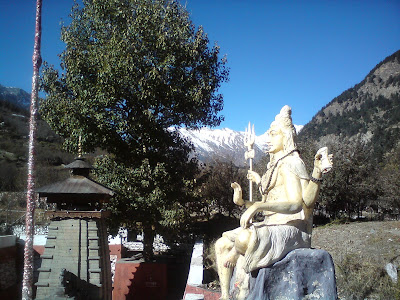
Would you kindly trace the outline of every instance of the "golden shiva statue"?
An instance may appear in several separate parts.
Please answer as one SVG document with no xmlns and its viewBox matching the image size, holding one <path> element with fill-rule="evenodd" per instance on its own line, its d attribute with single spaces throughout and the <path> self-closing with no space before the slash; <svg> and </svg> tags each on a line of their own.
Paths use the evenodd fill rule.
<svg viewBox="0 0 400 300">
<path fill-rule="evenodd" d="M 296 132 L 291 119 L 291 110 L 290 106 L 284 106 L 271 125 L 268 131 L 269 139 L 268 144 L 269 148 L 270 160 L 267 166 L 267 171 L 262 177 L 253 171 L 248 171 L 248 179 L 257 184 L 262 197 L 262 201 L 252 202 L 242 200 L 242 191 L 240 185 L 236 183 L 231 183 L 234 190 L 234 202 L 238 205 L 246 205 L 247 209 L 241 217 L 239 228 L 225 232 L 215 245 L 218 273 L 220 279 L 221 293 L 221 299 L 229 299 L 229 290 L 232 273 L 235 268 L 235 286 L 239 287 L 238 299 L 244 299 L 248 293 L 249 272 L 261 268 L 269 266 L 283 258 L 286 254 L 296 248 L 311 248 L 312 212 L 318 196 L 322 175 L 332 169 L 332 155 L 328 155 L 326 147 L 320 149 L 315 156 L 313 172 L 310 179 L 303 162 L 298 153 L 296 143 Z M 252 223 L 252 217 L 258 212 L 263 212 L 265 217 L 263 222 Z"/>
</svg>

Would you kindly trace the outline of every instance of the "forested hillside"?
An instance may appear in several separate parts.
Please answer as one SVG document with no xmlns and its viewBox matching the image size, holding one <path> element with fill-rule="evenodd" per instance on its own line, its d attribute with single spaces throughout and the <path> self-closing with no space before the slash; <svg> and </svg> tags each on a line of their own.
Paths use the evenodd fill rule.
<svg viewBox="0 0 400 300">
<path fill-rule="evenodd" d="M 384 154 L 391 151 L 398 143 L 400 139 L 400 51 L 398 51 L 378 64 L 365 78 L 362 82 L 347 90 L 334 99 L 320 110 L 309 123 L 305 125 L 300 135 L 300 140 L 326 140 L 326 137 L 332 138 L 336 138 L 340 137 L 341 140 L 359 140 L 370 144 L 371 149 L 374 158 L 380 161 L 384 158 Z"/>
<path fill-rule="evenodd" d="M 26 190 L 27 182 L 27 164 L 29 113 L 27 109 L 23 108 L 18 101 L 10 101 L 9 96 L 0 95 L 0 226 L 0 233 L 9 234 L 9 226 L 22 223 L 24 219 L 24 213 L 26 202 L 26 198 L 23 192 Z M 36 186 L 42 186 L 69 176 L 67 171 L 61 165 L 64 163 L 69 163 L 73 159 L 73 155 L 67 153 L 61 149 L 61 140 L 49 127 L 45 122 L 39 119 L 38 124 L 36 154 Z"/>
<path fill-rule="evenodd" d="M 303 129 L 299 135 L 299 139 L 303 150 L 303 156 L 311 163 L 314 151 L 320 147 L 327 145 L 335 157 L 335 168 L 326 178 L 322 190 L 320 201 L 320 208 L 330 217 L 339 217 L 345 215 L 350 217 L 359 216 L 366 212 L 373 212 L 383 217 L 397 217 L 399 213 L 400 203 L 400 50 L 378 64 L 365 78 L 362 82 L 347 90 L 323 107 Z"/>
<path fill-rule="evenodd" d="M 17 104 L 1 97 L 0 94 L 0 192 L 9 191 L 22 191 L 25 189 L 27 153 L 29 115 L 28 111 Z M 61 140 L 50 128 L 45 122 L 39 119 L 38 123 L 36 160 L 37 162 L 37 181 L 39 186 L 55 180 L 59 175 L 55 172 L 54 167 L 65 163 L 69 163 L 73 156 L 61 150 Z"/>
</svg>

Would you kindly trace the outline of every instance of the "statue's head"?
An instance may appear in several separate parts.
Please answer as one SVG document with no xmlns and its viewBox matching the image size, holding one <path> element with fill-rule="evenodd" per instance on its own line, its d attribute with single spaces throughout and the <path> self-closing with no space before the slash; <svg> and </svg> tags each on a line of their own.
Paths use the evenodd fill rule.
<svg viewBox="0 0 400 300">
<path fill-rule="evenodd" d="M 297 149 L 296 140 L 296 131 L 293 125 L 291 115 L 291 109 L 289 106 L 285 105 L 281 110 L 279 114 L 275 118 L 275 119 L 271 124 L 269 131 L 268 129 L 269 136 L 269 140 L 268 142 L 269 148 L 268 152 L 271 154 L 274 154 L 282 150 L 285 154 Z"/>
</svg>

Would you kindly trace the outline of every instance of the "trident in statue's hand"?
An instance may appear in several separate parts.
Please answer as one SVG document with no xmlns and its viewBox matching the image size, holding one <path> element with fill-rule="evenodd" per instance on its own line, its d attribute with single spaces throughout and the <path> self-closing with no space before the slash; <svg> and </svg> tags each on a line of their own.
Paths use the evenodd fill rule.
<svg viewBox="0 0 400 300">
<path fill-rule="evenodd" d="M 245 131 L 245 138 L 244 143 L 246 147 L 247 145 L 247 150 L 245 153 L 245 160 L 249 159 L 250 172 L 251 170 L 252 172 L 252 161 L 255 155 L 255 151 L 254 151 L 253 147 L 255 140 L 255 138 L 254 123 L 252 127 L 251 126 L 250 121 Z M 249 201 L 251 202 L 253 201 L 252 196 L 252 182 L 253 181 L 249 180 Z"/>
</svg>

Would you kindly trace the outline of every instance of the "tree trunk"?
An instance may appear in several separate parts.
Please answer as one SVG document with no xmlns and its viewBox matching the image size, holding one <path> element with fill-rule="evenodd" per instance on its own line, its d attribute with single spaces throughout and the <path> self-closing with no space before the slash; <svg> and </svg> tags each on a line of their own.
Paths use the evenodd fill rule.
<svg viewBox="0 0 400 300">
<path fill-rule="evenodd" d="M 153 250 L 153 244 L 155 235 L 155 231 L 151 225 L 147 224 L 145 224 L 143 230 L 144 235 L 143 242 L 143 247 L 144 245 L 143 251 L 144 260 L 149 261 L 153 260 L 154 255 Z"/>
</svg>

